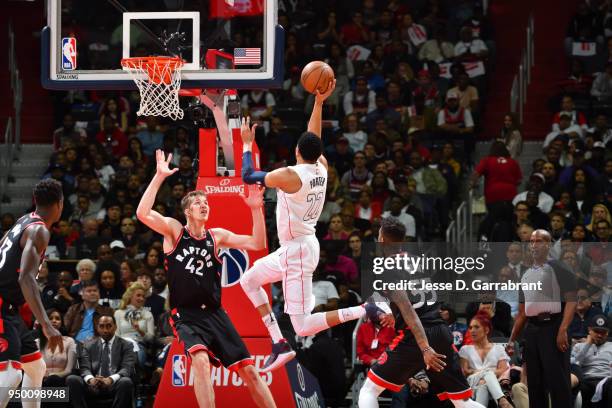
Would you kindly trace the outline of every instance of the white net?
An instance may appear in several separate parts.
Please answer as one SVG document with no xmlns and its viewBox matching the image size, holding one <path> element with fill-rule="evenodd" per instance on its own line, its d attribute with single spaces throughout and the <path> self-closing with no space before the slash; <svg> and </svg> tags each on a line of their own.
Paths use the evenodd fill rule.
<svg viewBox="0 0 612 408">
<path fill-rule="evenodd" d="M 138 88 L 141 96 L 139 109 L 136 115 L 143 116 L 159 116 L 168 117 L 174 120 L 178 120 L 182 119 L 184 114 L 179 105 L 179 91 L 181 83 L 181 77 L 180 72 L 184 63 L 180 58 L 166 57 L 145 57 L 143 58 L 126 58 L 121 61 L 122 67 L 129 72 L 131 76 Z"/>
</svg>

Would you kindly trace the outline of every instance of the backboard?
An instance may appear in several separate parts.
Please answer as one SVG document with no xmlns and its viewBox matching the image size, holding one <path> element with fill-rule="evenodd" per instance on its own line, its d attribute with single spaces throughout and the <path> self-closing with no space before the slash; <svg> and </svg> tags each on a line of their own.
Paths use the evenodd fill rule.
<svg viewBox="0 0 612 408">
<path fill-rule="evenodd" d="M 182 88 L 228 88 L 243 89 L 280 87 L 283 77 L 284 29 L 277 24 L 277 0 L 47 0 L 47 26 L 42 29 L 42 83 L 45 88 L 61 90 L 82 89 L 96 90 L 113 89 L 136 89 L 135 84 L 119 64 L 122 58 L 138 56 L 179 56 L 186 62 L 182 72 Z"/>
</svg>

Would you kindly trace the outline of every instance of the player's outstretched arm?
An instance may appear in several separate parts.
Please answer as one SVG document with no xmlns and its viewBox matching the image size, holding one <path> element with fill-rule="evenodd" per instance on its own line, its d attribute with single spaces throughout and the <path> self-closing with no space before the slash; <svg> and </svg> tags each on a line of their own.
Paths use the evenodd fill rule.
<svg viewBox="0 0 612 408">
<path fill-rule="evenodd" d="M 29 306 L 48 340 L 50 349 L 54 351 L 57 346 L 62 353 L 63 351 L 63 344 L 60 332 L 52 326 L 48 318 L 40 296 L 40 292 L 36 280 L 40 264 L 41 255 L 45 253 L 50 237 L 50 233 L 43 225 L 34 225 L 25 230 L 23 238 L 25 241 L 21 259 L 19 279 L 18 281 L 25 300 Z"/>
<path fill-rule="evenodd" d="M 219 247 L 227 247 L 250 250 L 260 250 L 266 247 L 265 234 L 265 221 L 263 211 L 263 187 L 257 186 L 248 186 L 248 195 L 240 194 L 251 210 L 253 222 L 253 229 L 251 235 L 239 235 L 225 229 L 219 228 L 212 229 L 216 242 Z"/>
<path fill-rule="evenodd" d="M 241 127 L 241 138 L 243 142 L 242 170 L 241 172 L 242 180 L 248 185 L 257 184 L 270 188 L 279 188 L 289 194 L 297 192 L 301 187 L 301 180 L 295 172 L 285 167 L 270 172 L 260 171 L 255 171 L 252 156 L 252 144 L 254 139 L 255 131 L 257 125 L 250 126 L 250 117 L 242 118 Z"/>
<path fill-rule="evenodd" d="M 158 192 L 165 179 L 169 176 L 175 173 L 178 169 L 170 169 L 169 165 L 172 159 L 171 152 L 166 160 L 164 152 L 160 150 L 156 150 L 156 154 L 157 168 L 154 176 L 144 193 L 137 208 L 136 214 L 138 219 L 150 228 L 167 238 L 172 242 L 174 242 L 178 231 L 182 228 L 179 222 L 169 217 L 165 217 L 152 209 Z"/>
<path fill-rule="evenodd" d="M 330 83 L 326 92 L 324 93 L 320 93 L 319 90 L 316 90 L 315 101 L 309 122 L 308 123 L 308 131 L 317 135 L 320 139 L 322 135 L 322 108 L 325 100 L 334 92 L 336 83 L 334 78 Z M 323 155 L 318 160 L 327 168 L 328 166 L 327 161 Z"/>
<path fill-rule="evenodd" d="M 423 326 L 410 301 L 405 291 L 390 291 L 389 294 L 390 299 L 396 304 L 406 324 L 414 336 L 417 343 L 423 354 L 427 370 L 428 369 L 432 369 L 435 371 L 442 371 L 446 364 L 442 359 L 447 358 L 444 355 L 436 353 L 434 349 L 429 345 Z"/>
</svg>

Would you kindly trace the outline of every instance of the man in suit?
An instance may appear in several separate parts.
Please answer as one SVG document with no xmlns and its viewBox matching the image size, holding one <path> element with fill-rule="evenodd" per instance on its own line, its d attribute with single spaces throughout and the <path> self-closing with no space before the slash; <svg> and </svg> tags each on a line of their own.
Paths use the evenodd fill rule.
<svg viewBox="0 0 612 408">
<path fill-rule="evenodd" d="M 512 279 L 513 281 L 518 282 L 528 268 L 522 264 L 523 258 L 523 249 L 521 243 L 517 242 L 512 242 L 508 247 L 506 252 L 507 262 L 508 260 L 507 266 L 512 270 L 514 275 Z"/>
<path fill-rule="evenodd" d="M 102 315 L 97 322 L 97 328 L 99 336 L 81 346 L 78 353 L 78 359 L 80 370 L 80 375 L 70 375 L 67 379 L 72 405 L 78 408 L 87 408 L 86 398 L 107 397 L 113 397 L 112 408 L 127 408 L 132 406 L 134 387 L 134 383 L 130 377 L 134 371 L 136 359 L 132 343 L 115 335 L 116 327 L 116 322 L 113 315 Z"/>
</svg>

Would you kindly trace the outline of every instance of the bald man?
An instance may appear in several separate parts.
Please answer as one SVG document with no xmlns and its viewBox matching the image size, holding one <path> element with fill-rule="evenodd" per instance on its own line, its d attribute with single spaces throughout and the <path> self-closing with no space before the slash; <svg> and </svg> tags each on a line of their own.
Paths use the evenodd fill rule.
<svg viewBox="0 0 612 408">
<path fill-rule="evenodd" d="M 527 323 L 524 334 L 525 344 L 523 356 L 527 366 L 527 376 L 529 399 L 529 406 L 535 408 L 547 406 L 549 395 L 553 408 L 571 408 L 572 400 L 570 380 L 570 345 L 568 337 L 568 328 L 572 320 L 576 306 L 577 281 L 571 271 L 561 262 L 549 258 L 552 239 L 548 231 L 539 228 L 531 234 L 529 248 L 534 260 L 521 279 L 521 283 L 540 284 L 540 290 L 521 290 L 519 294 L 519 309 L 509 342 L 511 345 L 519 336 Z"/>
</svg>

